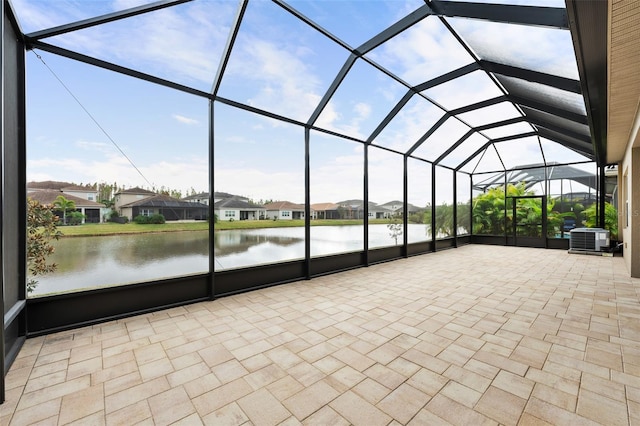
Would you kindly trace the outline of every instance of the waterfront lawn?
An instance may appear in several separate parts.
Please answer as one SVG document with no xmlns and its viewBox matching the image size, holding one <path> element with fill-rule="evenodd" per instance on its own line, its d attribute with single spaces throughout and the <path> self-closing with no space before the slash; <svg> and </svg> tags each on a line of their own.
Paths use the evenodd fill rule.
<svg viewBox="0 0 640 426">
<path fill-rule="evenodd" d="M 63 236 L 94 236 L 158 232 L 185 231 L 199 231 L 208 229 L 208 222 L 204 221 L 196 221 L 192 222 L 184 222 L 174 223 L 168 222 L 164 224 L 142 224 L 130 223 L 122 224 L 112 223 L 86 224 L 71 226 L 59 226 L 58 229 L 62 232 Z"/>
<path fill-rule="evenodd" d="M 164 224 L 139 224 L 133 223 L 121 224 L 113 223 L 85 224 L 74 226 L 58 226 L 64 237 L 83 236 L 94 236 L 141 233 L 158 232 L 187 231 L 199 231 L 206 230 L 210 227 L 207 221 L 195 221 L 193 222 L 181 222 L 177 223 L 167 222 Z M 304 226 L 305 220 L 244 220 L 242 221 L 221 221 L 215 224 L 215 230 L 251 229 L 285 227 L 300 227 Z M 344 220 L 331 219 L 327 220 L 311 220 L 311 226 L 331 226 L 362 225 L 363 220 Z M 389 219 L 370 219 L 369 224 L 389 224 Z"/>
</svg>

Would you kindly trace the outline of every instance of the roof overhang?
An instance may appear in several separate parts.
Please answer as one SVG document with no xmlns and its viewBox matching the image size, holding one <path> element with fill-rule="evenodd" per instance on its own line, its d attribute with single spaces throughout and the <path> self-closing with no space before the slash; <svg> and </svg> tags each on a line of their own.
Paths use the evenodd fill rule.
<svg viewBox="0 0 640 426">
<path fill-rule="evenodd" d="M 596 161 L 600 166 L 610 162 L 607 155 L 608 148 L 607 127 L 608 120 L 607 95 L 608 80 L 607 67 L 607 0 L 594 0 L 590 1 L 578 0 L 566 0 L 566 6 L 569 19 L 569 25 L 576 54 L 579 74 L 592 137 L 592 143 Z"/>
</svg>

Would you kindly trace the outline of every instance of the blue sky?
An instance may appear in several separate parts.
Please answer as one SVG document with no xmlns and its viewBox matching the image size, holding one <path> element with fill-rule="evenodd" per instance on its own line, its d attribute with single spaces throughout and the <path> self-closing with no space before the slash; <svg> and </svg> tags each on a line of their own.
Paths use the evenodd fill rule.
<svg viewBox="0 0 640 426">
<path fill-rule="evenodd" d="M 83 183 L 104 181 L 130 186 L 151 186 L 208 191 L 208 100 L 41 52 L 47 67 L 31 52 L 27 52 L 28 127 L 28 180 L 63 180 Z M 250 1 L 219 95 L 226 98 L 306 123 L 350 53 L 269 1 Z M 236 1 L 197 1 L 43 41 L 209 92 L 238 6 Z M 304 201 L 304 134 L 303 129 L 217 103 L 215 107 L 215 190 L 246 195 L 253 198 Z M 405 93 L 406 88 L 366 62 L 359 60 L 315 123 L 319 127 L 364 140 Z M 368 53 L 367 57 L 413 86 L 473 61 L 437 19 L 431 17 Z M 481 51 L 522 65 L 533 64 L 541 71 L 577 78 L 567 31 L 538 29 L 523 38 L 524 27 L 452 18 L 452 26 L 481 50 L 478 40 L 507 41 L 500 52 Z M 295 1 L 290 4 L 354 48 L 424 3 L 420 1 Z M 362 197 L 363 151 L 361 144 L 312 131 L 311 203 Z M 25 33 L 150 2 L 129 0 L 100 1 L 72 0 L 12 0 Z M 416 95 L 374 142 L 389 149 L 407 150 L 442 114 L 442 110 Z M 370 150 L 370 200 L 381 203 L 402 197 L 402 159 L 379 149 Z M 430 89 L 424 94 L 450 108 L 495 96 L 497 89 L 483 73 L 475 73 L 462 80 Z M 453 118 L 421 151 L 425 159 L 434 159 L 456 135 L 464 134 L 468 128 Z M 523 141 L 517 147 L 505 144 L 496 148 L 513 166 L 541 160 L 538 142 Z M 428 173 L 417 165 L 410 175 L 410 203 L 425 204 L 432 196 L 424 189 Z M 519 113 L 507 104 L 469 114 L 464 119 L 472 125 L 494 119 L 496 114 L 508 118 Z M 578 161 L 584 158 L 546 141 L 555 161 Z M 449 159 L 452 165 L 487 141 L 483 136 L 468 139 L 469 146 Z M 495 158 L 487 154 L 483 165 L 487 170 L 497 167 Z M 442 185 L 437 196 L 450 201 L 451 189 Z M 113 144 L 114 141 L 145 177 L 139 173 Z M 497 136 L 522 129 L 494 129 Z M 79 105 L 57 79 L 62 81 L 83 106 Z M 533 2 L 557 6 L 564 2 Z M 478 161 L 469 164 L 470 172 Z"/>
</svg>

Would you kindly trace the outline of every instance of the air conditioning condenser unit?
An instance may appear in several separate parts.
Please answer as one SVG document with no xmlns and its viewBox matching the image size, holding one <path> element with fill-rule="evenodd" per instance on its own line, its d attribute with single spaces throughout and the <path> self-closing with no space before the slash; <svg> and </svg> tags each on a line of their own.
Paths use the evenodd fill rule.
<svg viewBox="0 0 640 426">
<path fill-rule="evenodd" d="M 609 251 L 610 241 L 610 236 L 609 231 L 601 228 L 575 228 L 570 231 L 570 244 L 569 253 L 591 253 L 600 254 L 600 253 Z"/>
</svg>

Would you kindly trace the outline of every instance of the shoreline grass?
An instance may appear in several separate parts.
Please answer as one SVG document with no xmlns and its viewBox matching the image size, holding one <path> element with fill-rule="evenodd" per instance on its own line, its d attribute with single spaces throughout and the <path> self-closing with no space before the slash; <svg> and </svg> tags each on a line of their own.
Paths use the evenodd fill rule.
<svg viewBox="0 0 640 426">
<path fill-rule="evenodd" d="M 170 232 L 199 231 L 209 230 L 209 223 L 204 221 L 174 223 L 168 222 L 164 224 L 147 224 L 143 225 L 134 223 L 121 224 L 113 223 L 86 224 L 71 226 L 59 226 L 58 229 L 63 233 L 62 238 L 67 237 L 100 236 L 145 233 Z M 242 221 L 223 221 L 216 223 L 214 227 L 215 231 L 219 231 L 239 229 L 255 229 L 289 227 L 304 227 L 305 220 L 244 220 Z M 311 220 L 311 226 L 336 226 L 363 225 L 363 220 L 350 220 L 328 219 L 326 220 Z M 387 224 L 391 222 L 387 219 L 370 219 L 369 224 Z"/>
</svg>

